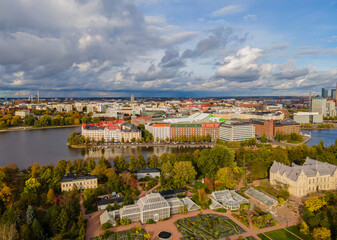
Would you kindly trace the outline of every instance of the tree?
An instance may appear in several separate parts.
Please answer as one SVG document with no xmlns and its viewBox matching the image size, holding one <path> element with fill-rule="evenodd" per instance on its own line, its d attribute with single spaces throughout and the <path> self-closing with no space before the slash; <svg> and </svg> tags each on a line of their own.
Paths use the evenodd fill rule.
<svg viewBox="0 0 337 240">
<path fill-rule="evenodd" d="M 0 203 L 1 201 L 5 204 L 3 205 L 7 205 L 11 201 L 13 196 L 11 192 L 11 189 L 4 183 L 0 183 Z M 1 214 L 1 210 L 0 212 Z"/>
<path fill-rule="evenodd" d="M 189 161 L 183 161 L 179 162 L 176 162 L 173 167 L 173 179 L 175 184 L 180 187 L 185 185 L 185 184 L 189 183 L 195 179 L 197 173 L 196 172 L 191 162 Z"/>
<path fill-rule="evenodd" d="M 326 205 L 327 205 L 327 203 L 323 197 L 313 196 L 314 197 L 310 197 L 307 201 L 306 199 L 305 204 L 309 211 L 313 212 L 318 210 L 322 207 Z"/>
<path fill-rule="evenodd" d="M 47 204 L 51 205 L 54 204 L 55 195 L 53 189 L 49 189 L 49 191 L 48 191 L 46 200 Z"/>
<path fill-rule="evenodd" d="M 2 225 L 0 225 L 0 239 L 3 240 L 15 240 L 19 239 L 19 235 L 17 230 L 16 228 L 16 224 L 14 223 L 10 225 L 6 224 Z"/>
<path fill-rule="evenodd" d="M 308 235 L 310 234 L 310 230 L 308 225 L 307 225 L 305 221 L 302 221 L 301 225 L 300 226 L 300 232 L 304 235 Z"/>
<path fill-rule="evenodd" d="M 266 143 L 267 142 L 267 138 L 265 133 L 264 132 L 260 139 L 261 143 Z"/>
<path fill-rule="evenodd" d="M 313 239 L 317 240 L 321 240 L 330 239 L 331 235 L 331 231 L 324 227 L 320 227 L 318 228 L 314 228 L 313 230 L 313 234 L 312 232 Z"/>
<path fill-rule="evenodd" d="M 33 178 L 37 178 L 37 174 L 39 167 L 40 166 L 36 163 L 33 163 L 31 167 L 31 177 Z"/>
<path fill-rule="evenodd" d="M 236 177 L 235 176 L 235 172 L 234 174 L 233 168 L 225 167 L 219 169 L 216 175 L 216 180 L 223 186 L 228 189 L 234 189 L 238 182 Z"/>
<path fill-rule="evenodd" d="M 33 223 L 35 216 L 34 210 L 32 206 L 30 205 L 29 205 L 26 211 L 26 220 L 29 225 Z"/>
<path fill-rule="evenodd" d="M 281 135 L 279 130 L 278 130 L 275 137 L 275 140 L 279 142 L 281 141 Z"/>
<path fill-rule="evenodd" d="M 148 167 L 151 168 L 158 168 L 159 166 L 159 158 L 155 155 L 153 155 L 149 157 L 148 160 Z"/>
<path fill-rule="evenodd" d="M 138 154 L 137 161 L 137 170 L 141 169 L 146 168 L 146 162 L 143 155 L 141 153 L 139 156 Z"/>
<path fill-rule="evenodd" d="M 35 218 L 34 220 L 31 228 L 32 230 L 33 239 L 36 240 L 44 240 L 45 238 L 44 234 L 43 229 L 40 224 Z"/>
<path fill-rule="evenodd" d="M 134 155 L 133 155 L 129 157 L 129 171 L 134 172 L 137 170 L 137 161 Z"/>
<path fill-rule="evenodd" d="M 60 217 L 60 228 L 62 232 L 65 232 L 67 230 L 69 222 L 69 218 L 66 210 L 64 208 L 61 210 Z"/>
<path fill-rule="evenodd" d="M 127 160 L 123 157 L 116 156 L 113 162 L 114 164 L 114 168 L 115 166 L 116 170 L 123 171 L 121 170 L 126 170 L 128 169 L 128 165 L 130 165 L 125 161 Z"/>
</svg>

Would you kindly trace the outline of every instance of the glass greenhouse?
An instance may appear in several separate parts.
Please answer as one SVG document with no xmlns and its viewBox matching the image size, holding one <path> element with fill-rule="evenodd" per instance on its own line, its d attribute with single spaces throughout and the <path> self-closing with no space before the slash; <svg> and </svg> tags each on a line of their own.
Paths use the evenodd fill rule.
<svg viewBox="0 0 337 240">
<path fill-rule="evenodd" d="M 237 193 L 233 190 L 223 190 L 219 191 L 216 191 L 211 194 L 210 197 L 212 201 L 211 207 L 214 209 L 216 208 L 220 208 L 221 203 L 223 207 L 227 209 L 234 210 L 236 210 L 240 208 L 240 204 L 246 203 L 250 202 L 247 199 Z"/>
</svg>

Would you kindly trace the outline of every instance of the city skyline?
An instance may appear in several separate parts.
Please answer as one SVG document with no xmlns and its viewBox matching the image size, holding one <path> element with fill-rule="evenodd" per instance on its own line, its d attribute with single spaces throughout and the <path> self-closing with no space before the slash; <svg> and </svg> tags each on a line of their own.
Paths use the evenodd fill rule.
<svg viewBox="0 0 337 240">
<path fill-rule="evenodd" d="M 336 1 L 279 1 L 275 2 L 259 1 L 185 1 L 141 0 L 105 1 L 101 0 L 89 1 L 62 0 L 56 1 L 33 1 L 3 0 L 0 5 L 0 97 L 23 97 L 40 90 L 40 97 L 129 97 L 132 93 L 137 97 L 264 96 L 307 96 L 310 90 L 313 95 L 320 95 L 321 88 L 334 89 L 337 78 L 337 37 L 335 33 L 337 28 L 334 22 L 337 5 Z"/>
</svg>

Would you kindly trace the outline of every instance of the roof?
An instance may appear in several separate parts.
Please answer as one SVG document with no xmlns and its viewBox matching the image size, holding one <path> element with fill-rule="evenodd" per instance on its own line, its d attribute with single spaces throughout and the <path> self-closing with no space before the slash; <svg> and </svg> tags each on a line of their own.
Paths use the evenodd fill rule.
<svg viewBox="0 0 337 240">
<path fill-rule="evenodd" d="M 64 176 L 63 177 L 61 181 L 62 182 L 70 182 L 76 180 L 84 180 L 93 179 L 97 179 L 97 176 L 95 175 L 78 176 L 77 176 L 73 174 L 68 174 Z"/>
<path fill-rule="evenodd" d="M 98 206 L 110 204 L 114 204 L 115 202 L 119 203 L 124 201 L 124 197 L 119 197 L 115 198 L 111 198 L 103 199 L 97 202 L 97 204 Z M 133 197 L 129 197 L 127 198 L 131 200 L 132 198 Z"/>
<path fill-rule="evenodd" d="M 134 125 L 130 123 L 126 122 L 121 125 L 121 130 L 124 132 L 140 132 L 140 130 Z"/>
<path fill-rule="evenodd" d="M 169 190 L 164 190 L 159 192 L 160 195 L 164 197 L 172 195 L 180 194 L 181 193 L 185 193 L 185 190 L 183 189 L 167 189 Z"/>
<path fill-rule="evenodd" d="M 145 169 L 141 169 L 136 172 L 138 173 L 159 173 L 162 171 L 160 169 L 154 168 L 143 168 Z"/>
<path fill-rule="evenodd" d="M 139 199 L 138 204 L 139 207 L 141 211 L 148 211 L 157 209 L 168 208 L 170 207 L 167 201 L 158 193 L 151 193 Z"/>
<path fill-rule="evenodd" d="M 274 161 L 274 162 L 270 169 L 270 172 L 274 173 L 279 172 L 279 174 L 283 175 L 284 174 L 290 179 L 296 182 L 299 176 L 302 172 L 308 177 L 313 177 L 317 175 L 318 174 L 322 176 L 327 176 L 328 175 L 332 176 L 336 171 L 337 170 L 337 166 L 327 163 L 318 161 L 307 157 L 305 163 L 301 166 L 294 164 L 291 166 L 285 165 L 282 163 Z"/>
</svg>

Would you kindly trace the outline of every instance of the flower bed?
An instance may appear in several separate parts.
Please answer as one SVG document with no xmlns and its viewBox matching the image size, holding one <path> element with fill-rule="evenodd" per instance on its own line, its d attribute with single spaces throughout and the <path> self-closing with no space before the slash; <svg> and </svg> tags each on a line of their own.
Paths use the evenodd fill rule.
<svg viewBox="0 0 337 240">
<path fill-rule="evenodd" d="M 182 239 L 194 239 L 198 240 L 209 239 L 216 239 L 225 238 L 229 236 L 241 234 L 241 233 L 245 232 L 243 229 L 228 218 L 224 216 L 213 214 L 207 214 L 203 215 L 199 214 L 199 215 L 192 217 L 181 219 L 178 220 L 175 224 L 180 233 L 183 235 Z"/>
<path fill-rule="evenodd" d="M 255 212 L 254 212 L 252 217 L 251 218 L 253 225 L 255 229 L 259 229 L 274 226 L 279 224 L 273 219 L 272 220 L 272 215 L 264 212 L 263 210 L 255 206 L 254 209 Z"/>
</svg>

